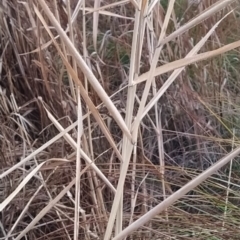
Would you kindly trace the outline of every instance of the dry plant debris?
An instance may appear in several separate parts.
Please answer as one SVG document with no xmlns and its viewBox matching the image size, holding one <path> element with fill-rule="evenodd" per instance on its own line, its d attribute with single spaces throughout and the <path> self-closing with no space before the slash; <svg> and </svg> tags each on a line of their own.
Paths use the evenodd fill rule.
<svg viewBox="0 0 240 240">
<path fill-rule="evenodd" d="M 2 0 L 0 4 L 0 209 L 0 240 L 97 239 L 109 240 L 134 239 L 203 239 L 212 240 L 239 239 L 240 229 L 239 193 L 240 183 L 239 147 L 240 129 L 239 113 L 240 99 L 239 67 L 240 57 L 240 1 L 230 0 L 106 0 L 102 1 L 68 0 Z"/>
</svg>

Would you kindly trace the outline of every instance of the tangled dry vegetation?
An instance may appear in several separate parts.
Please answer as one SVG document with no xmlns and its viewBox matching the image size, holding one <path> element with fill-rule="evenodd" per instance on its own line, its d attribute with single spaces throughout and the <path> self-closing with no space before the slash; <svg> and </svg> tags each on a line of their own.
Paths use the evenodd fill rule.
<svg viewBox="0 0 240 240">
<path fill-rule="evenodd" d="M 203 239 L 212 240 L 239 239 L 240 229 L 240 193 L 239 154 L 240 122 L 239 118 L 240 92 L 239 74 L 240 20 L 239 2 L 232 0 L 202 0 L 198 1 L 176 0 L 106 0 L 102 1 L 26 0 L 22 1 L 2 0 L 0 4 L 0 168 L 0 239 L 50 239 L 115 239 Z"/>
</svg>

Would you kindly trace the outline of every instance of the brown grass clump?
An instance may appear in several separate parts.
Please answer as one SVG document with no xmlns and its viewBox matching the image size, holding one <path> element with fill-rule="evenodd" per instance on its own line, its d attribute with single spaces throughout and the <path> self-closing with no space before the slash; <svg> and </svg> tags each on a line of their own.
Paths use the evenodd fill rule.
<svg viewBox="0 0 240 240">
<path fill-rule="evenodd" d="M 238 161 L 240 132 L 239 121 L 239 88 L 240 6 L 237 0 L 205 0 L 197 1 L 177 0 L 67 1 L 57 1 L 37 0 L 27 1 L 1 0 L 0 7 L 0 190 L 0 239 L 65 239 L 115 239 L 205 239 L 209 240 L 238 239 L 239 231 L 239 165 Z"/>
</svg>

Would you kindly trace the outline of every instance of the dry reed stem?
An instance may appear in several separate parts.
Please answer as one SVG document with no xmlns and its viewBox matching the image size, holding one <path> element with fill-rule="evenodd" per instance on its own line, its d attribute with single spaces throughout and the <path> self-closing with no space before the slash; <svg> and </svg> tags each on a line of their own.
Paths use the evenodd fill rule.
<svg viewBox="0 0 240 240">
<path fill-rule="evenodd" d="M 33 152 L 25 158 L 23 159 L 18 163 L 13 166 L 9 169 L 4 172 L 0 175 L 0 179 L 2 179 L 6 176 L 10 174 L 11 172 L 15 170 L 28 161 L 34 158 L 34 156 L 35 156 L 41 152 L 55 142 L 62 137 L 68 132 L 75 128 L 77 126 L 77 122 L 74 123 L 68 127 L 63 131 L 50 140 L 44 144 L 39 148 Z"/>
<path fill-rule="evenodd" d="M 37 9 L 38 8 L 34 7 L 36 14 L 38 15 L 42 22 L 45 28 L 51 37 L 58 51 L 61 56 L 63 61 L 67 68 L 69 73 L 72 77 L 72 78 L 79 87 L 80 87 L 81 95 L 85 101 L 88 107 L 90 108 L 91 112 L 99 124 L 99 126 L 103 132 L 119 158 L 120 159 L 122 160 L 122 157 L 118 150 L 114 141 L 101 116 L 97 110 L 96 109 L 93 103 L 89 97 L 81 82 L 78 77 L 76 71 L 73 69 L 65 58 L 54 39 L 46 23 L 40 13 Z"/>
<path fill-rule="evenodd" d="M 106 231 L 104 236 L 104 240 L 108 240 L 111 237 L 114 224 L 117 213 L 121 214 L 118 215 L 120 219 L 117 221 L 121 221 L 122 201 L 122 190 L 124 183 L 124 178 L 119 178 L 119 181 L 116 194 L 114 199 L 110 216 L 108 222 Z M 138 64 L 137 54 L 136 52 L 140 50 L 136 48 L 139 37 L 138 32 L 139 34 L 140 22 L 140 13 L 137 8 L 135 11 L 135 19 L 133 37 L 132 44 L 131 59 L 130 63 L 129 80 L 130 86 L 133 81 L 135 73 L 139 70 L 135 68 Z M 126 112 L 126 116 L 125 121 L 128 128 L 130 130 L 132 120 L 134 103 L 134 99 L 136 90 L 136 87 L 130 87 L 128 90 Z M 125 171 L 125 175 L 127 170 L 126 166 L 126 162 L 129 163 L 133 146 L 129 139 L 124 135 L 123 137 L 122 156 L 125 164 L 121 168 L 121 172 Z M 120 209 L 119 204 L 121 204 Z M 125 166 L 125 169 L 122 168 Z"/>
<path fill-rule="evenodd" d="M 180 189 L 171 195 L 165 200 L 152 209 L 147 213 L 134 222 L 120 233 L 120 234 L 113 238 L 114 240 L 118 240 L 122 239 L 127 236 L 135 230 L 142 226 L 149 221 L 155 216 L 163 211 L 191 190 L 198 186 L 200 184 L 208 178 L 218 170 L 230 161 L 240 154 L 240 146 L 233 151 L 225 156 L 212 166 L 192 180 Z"/>
<path fill-rule="evenodd" d="M 104 90 L 96 78 L 87 65 L 68 37 L 65 32 L 62 28 L 59 23 L 53 15 L 49 8 L 44 0 L 39 0 L 39 3 L 47 15 L 49 19 L 55 27 L 65 44 L 72 56 L 76 61 L 79 67 L 80 67 L 84 74 L 88 79 L 92 86 L 95 90 L 104 103 L 115 120 L 119 125 L 119 126 L 128 137 L 131 138 L 131 135 L 118 111 L 112 102 L 109 98 Z"/>
</svg>

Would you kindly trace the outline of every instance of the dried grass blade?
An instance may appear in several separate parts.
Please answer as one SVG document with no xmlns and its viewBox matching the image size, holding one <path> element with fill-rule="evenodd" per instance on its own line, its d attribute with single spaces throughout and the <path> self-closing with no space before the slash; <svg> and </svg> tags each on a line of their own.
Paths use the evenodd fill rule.
<svg viewBox="0 0 240 240">
<path fill-rule="evenodd" d="M 102 87 L 99 82 L 89 68 L 70 40 L 52 13 L 44 0 L 39 0 L 38 2 L 41 6 L 45 13 L 48 17 L 51 22 L 55 27 L 62 40 L 66 43 L 65 44 L 72 56 L 76 61 L 79 67 L 83 72 L 86 76 L 89 81 L 96 92 L 102 100 L 115 120 L 119 126 L 123 131 L 126 134 L 130 137 L 131 135 L 122 117 L 113 103 Z M 36 13 L 36 9 L 35 7 L 35 11 Z"/>
<path fill-rule="evenodd" d="M 16 57 L 19 67 L 21 73 L 28 89 L 29 91 L 31 90 L 25 71 L 24 66 L 20 57 L 20 55 L 16 45 L 14 41 L 11 33 L 10 32 L 6 18 L 4 18 L 4 22 L 8 35 L 9 39 L 9 43 L 10 41 L 12 48 L 13 46 L 13 51 Z"/>
<path fill-rule="evenodd" d="M 0 204 L 0 212 L 3 211 L 3 210 L 13 199 L 23 188 L 31 179 L 42 167 L 46 162 L 49 162 L 47 161 L 44 162 L 40 164 L 29 173 L 17 187 L 4 201 Z"/>
<path fill-rule="evenodd" d="M 130 1 L 135 8 L 139 10 L 140 10 L 139 4 L 135 1 L 137 0 L 130 0 Z"/>
<path fill-rule="evenodd" d="M 71 40 L 73 45 L 74 45 L 74 41 L 73 24 L 71 21 L 71 17 L 72 13 L 71 12 L 71 8 L 70 1 L 67 1 L 67 7 L 68 23 L 70 39 Z M 70 74 L 68 73 L 70 89 L 71 91 L 72 97 L 77 103 L 76 90 L 76 89 L 72 78 Z M 75 59 L 71 57 L 73 67 L 76 72 L 77 72 L 77 65 Z M 68 54 L 66 50 L 66 47 L 63 42 L 61 38 L 62 47 L 65 55 L 66 57 Z M 59 21 L 59 16 L 58 19 Z"/>
<path fill-rule="evenodd" d="M 80 153 L 84 160 L 88 163 L 89 163 L 92 168 L 96 173 L 111 190 L 112 190 L 115 194 L 116 190 L 106 177 L 101 171 L 95 164 L 87 155 L 80 147 Z M 49 111 L 45 108 L 46 111 L 49 118 L 55 126 L 61 133 L 64 129 L 60 124 Z M 67 142 L 75 149 L 73 150 L 77 150 L 78 148 L 77 144 L 69 134 L 67 133 L 64 137 Z"/>
<path fill-rule="evenodd" d="M 147 80 L 142 96 L 140 104 L 136 118 L 135 123 L 133 126 L 133 136 L 135 141 L 136 141 L 139 125 L 142 118 L 142 114 L 144 110 L 145 105 L 147 100 L 154 75 L 158 61 L 160 53 L 162 49 L 162 46 L 157 48 L 154 54 L 149 73 Z M 166 32 L 170 19 L 172 13 L 174 8 L 175 0 L 170 0 L 168 6 L 167 13 L 165 17 L 160 36 L 159 37 L 158 44 L 160 43 L 165 36 L 166 34 Z"/>
<path fill-rule="evenodd" d="M 79 0 L 77 3 L 76 7 L 75 8 L 71 17 L 71 24 L 73 24 L 76 19 L 79 12 L 82 4 L 83 4 L 82 1 L 83 0 Z"/>
<path fill-rule="evenodd" d="M 97 51 L 97 37 L 98 29 L 99 15 L 99 11 L 95 9 L 101 8 L 100 7 L 100 5 L 101 1 L 97 0 L 95 0 L 94 3 L 93 19 L 93 43 L 95 51 Z M 87 8 L 85 8 L 85 11 L 87 11 Z"/>
<path fill-rule="evenodd" d="M 77 126 L 77 122 L 75 122 L 65 129 L 60 133 L 50 140 L 44 144 L 39 148 L 30 154 L 25 158 L 18 163 L 11 167 L 11 168 L 4 172 L 0 175 L 0 179 L 8 175 L 13 171 L 21 166 L 28 161 L 34 158 L 37 154 L 41 152 L 55 142 L 62 137 L 68 132 L 75 128 Z"/>
<path fill-rule="evenodd" d="M 23 210 L 19 216 L 18 217 L 14 224 L 11 228 L 6 237 L 5 240 L 7 240 L 11 237 L 12 233 L 19 223 L 24 216 L 24 214 L 28 211 L 29 207 L 34 199 L 42 188 L 43 186 L 42 184 L 36 191 L 25 206 Z"/>
<path fill-rule="evenodd" d="M 179 36 L 193 27 L 200 23 L 206 19 L 210 17 L 221 10 L 227 6 L 231 3 L 235 1 L 236 0 L 221 0 L 211 6 L 203 12 L 201 12 L 198 16 L 191 20 L 183 26 L 178 29 L 174 32 L 161 41 L 159 45 L 163 45 Z"/>
<path fill-rule="evenodd" d="M 68 185 L 68 186 L 63 189 L 57 196 L 56 198 L 50 201 L 48 205 L 41 210 L 38 214 L 26 228 L 15 238 L 15 240 L 19 240 L 27 234 L 36 224 L 40 220 L 41 220 L 60 199 L 74 186 L 76 179 L 74 178 Z M 87 168 L 86 166 L 85 170 Z"/>
<path fill-rule="evenodd" d="M 159 1 L 157 0 L 153 0 L 149 5 L 147 13 L 147 15 L 150 14 L 155 6 Z"/>
<path fill-rule="evenodd" d="M 209 177 L 234 158 L 238 155 L 240 154 L 240 146 L 233 151 L 221 159 L 216 163 L 188 183 L 176 192 L 174 193 L 165 200 L 152 209 L 147 213 L 134 222 L 128 227 L 125 229 L 112 240 L 118 240 L 123 239 L 137 229 L 142 226 L 171 205 L 182 197 L 187 193 L 192 190 L 199 185 Z"/>
<path fill-rule="evenodd" d="M 76 181 L 76 178 L 74 178 L 68 185 L 67 187 L 66 187 L 59 193 L 55 199 L 51 200 L 47 206 L 43 208 L 27 227 L 19 234 L 15 240 L 19 240 L 36 225 L 37 222 L 49 212 L 52 207 L 54 207 L 57 202 L 73 187 Z M 80 176 L 86 172 L 90 166 L 92 164 L 89 164 L 81 171 Z"/>
<path fill-rule="evenodd" d="M 98 10 L 97 12 L 102 15 L 103 15 L 119 18 L 131 20 L 134 20 L 134 18 L 130 17 L 128 17 L 114 13 L 113 13 L 109 11 Z M 86 11 L 92 12 L 96 13 L 96 9 L 94 12 L 92 9 L 93 8 L 85 8 Z"/>
<path fill-rule="evenodd" d="M 154 75 L 155 77 L 182 67 L 201 61 L 206 60 L 213 57 L 220 55 L 237 48 L 240 47 L 240 40 L 233 43 L 231 43 L 215 50 L 209 51 L 205 53 L 198 54 L 195 56 L 190 57 L 183 59 L 177 60 L 173 62 L 169 63 L 166 64 L 155 69 Z M 146 81 L 149 74 L 149 72 L 147 72 L 143 74 L 133 82 L 136 84 Z"/>
<path fill-rule="evenodd" d="M 72 77 L 76 84 L 80 87 L 81 95 L 85 101 L 92 113 L 99 125 L 104 134 L 108 140 L 110 144 L 116 153 L 119 159 L 122 160 L 122 157 L 114 141 L 101 116 L 97 110 L 95 106 L 92 102 L 83 86 L 76 73 L 68 62 L 66 58 L 65 58 L 58 45 L 55 41 L 44 20 L 38 9 L 35 8 L 36 13 L 39 17 L 53 41 L 69 73 Z M 131 138 L 131 136 L 129 132 L 125 134 Z"/>
<path fill-rule="evenodd" d="M 105 230 L 104 240 L 109 240 L 111 237 L 116 217 L 117 215 L 117 224 L 116 222 L 117 227 L 116 232 L 121 228 L 122 214 L 122 202 L 123 188 L 130 160 L 131 155 L 134 147 L 132 143 L 125 135 L 123 138 L 123 147 L 122 154 L 124 161 L 121 167 L 121 171 L 119 179 L 116 193 L 114 199 L 106 231 Z M 129 85 L 132 86 L 134 76 L 139 70 L 139 60 L 138 55 L 139 57 L 140 46 L 137 44 L 139 41 L 142 25 L 140 25 L 141 19 L 143 15 L 144 9 L 138 10 L 138 6 L 135 10 L 135 14 L 134 31 L 133 35 L 131 56 L 129 78 Z M 125 120 L 128 128 L 131 128 L 133 112 L 134 104 L 135 100 L 136 86 L 128 88 L 127 102 L 126 113 L 126 118 Z M 141 2 L 143 7 L 145 2 L 147 1 Z"/>
<path fill-rule="evenodd" d="M 44 180 L 44 183 L 38 187 L 38 188 L 35 192 L 31 197 L 28 202 L 25 206 L 23 210 L 11 228 L 11 229 L 8 233 L 6 237 L 6 240 L 11 237 L 12 233 L 24 216 L 25 213 L 29 210 L 29 206 L 30 206 L 34 199 L 47 182 L 54 172 L 53 170 L 48 176 L 46 180 Z M 62 159 L 61 160 L 59 159 L 61 162 L 58 161 L 57 164 L 62 164 L 60 163 L 64 164 L 65 162 L 66 161 L 61 161 Z M 57 159 L 51 159 L 55 161 Z M 42 169 L 45 167 L 43 166 L 41 169 Z M 50 162 L 49 160 L 48 162 Z"/>
<path fill-rule="evenodd" d="M 76 176 L 75 195 L 75 212 L 74 231 L 74 239 L 77 240 L 78 240 L 79 234 L 79 219 L 80 199 L 80 185 L 81 159 L 80 160 L 81 156 L 80 150 L 81 146 L 81 139 L 83 132 L 82 112 L 81 105 L 80 92 L 79 88 L 77 92 L 78 100 L 78 109 L 77 107 L 78 113 L 78 132 L 77 137 L 76 164 Z"/>
<path fill-rule="evenodd" d="M 31 179 L 39 170 L 43 165 L 46 162 L 39 164 L 36 168 L 29 173 L 18 186 L 0 205 L 0 212 L 3 211 L 3 210 L 13 199 L 22 189 Z"/>
<path fill-rule="evenodd" d="M 123 1 L 119 1 L 106 5 L 103 6 L 95 9 L 88 8 L 84 8 L 89 12 L 85 14 L 87 15 L 88 14 L 94 13 L 92 12 L 97 11 L 103 10 L 109 8 L 114 8 L 116 6 L 120 6 L 125 4 L 129 2 L 129 0 L 121 0 Z"/>
<path fill-rule="evenodd" d="M 149 102 L 145 108 L 141 117 L 143 118 L 148 112 L 157 102 L 160 98 L 166 91 L 169 87 L 174 81 L 177 77 L 184 69 L 186 67 L 182 67 L 182 68 L 175 70 L 157 93 L 155 97 Z M 204 45 L 208 39 L 212 34 L 224 18 L 225 19 L 231 12 L 232 14 L 232 11 L 227 14 L 211 28 L 207 34 L 197 43 L 191 51 L 187 54 L 186 59 L 195 55 Z"/>
</svg>

